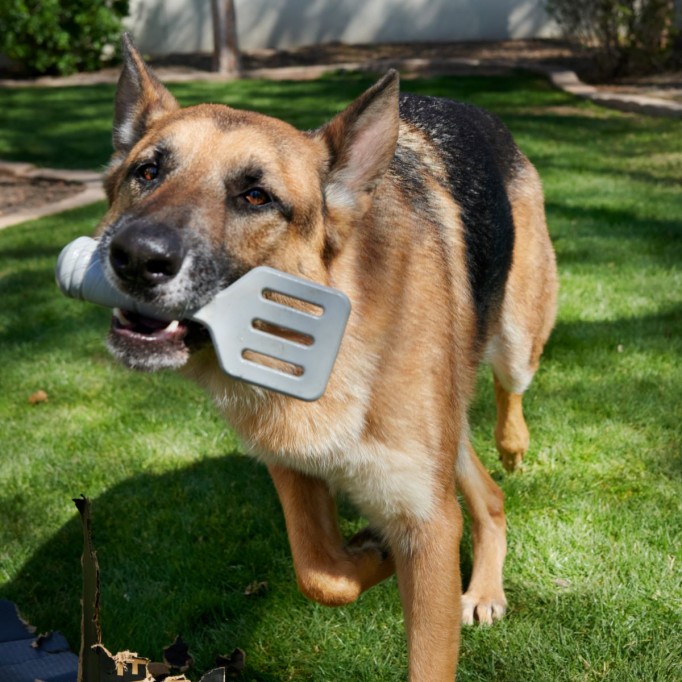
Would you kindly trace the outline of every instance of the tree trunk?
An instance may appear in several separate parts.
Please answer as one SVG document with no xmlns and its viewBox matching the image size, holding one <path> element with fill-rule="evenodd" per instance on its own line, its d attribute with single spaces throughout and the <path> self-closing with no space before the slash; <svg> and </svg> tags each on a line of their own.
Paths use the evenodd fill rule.
<svg viewBox="0 0 682 682">
<path fill-rule="evenodd" d="M 213 18 L 214 40 L 213 70 L 221 74 L 230 75 L 239 75 L 241 71 L 241 65 L 236 26 L 236 13 L 234 0 L 211 0 Z"/>
</svg>

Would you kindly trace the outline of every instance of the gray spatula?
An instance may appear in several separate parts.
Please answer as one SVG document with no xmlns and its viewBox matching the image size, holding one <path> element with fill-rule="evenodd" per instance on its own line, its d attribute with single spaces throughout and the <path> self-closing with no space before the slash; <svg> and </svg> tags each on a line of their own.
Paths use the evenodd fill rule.
<svg viewBox="0 0 682 682">
<path fill-rule="evenodd" d="M 222 369 L 231 376 L 299 399 L 313 401 L 323 395 L 337 355 L 350 312 L 350 301 L 342 292 L 265 266 L 255 268 L 215 296 L 213 300 L 198 310 L 181 313 L 182 317 L 194 320 L 208 328 Z M 173 319 L 168 313 L 132 299 L 113 286 L 106 277 L 97 250 L 97 241 L 88 237 L 79 237 L 63 249 L 56 264 L 56 280 L 64 295 L 112 308 L 116 307 L 159 319 Z M 264 364 L 271 358 L 286 365 L 287 372 Z M 301 310 L 300 301 L 306 305 L 315 312 Z"/>
</svg>

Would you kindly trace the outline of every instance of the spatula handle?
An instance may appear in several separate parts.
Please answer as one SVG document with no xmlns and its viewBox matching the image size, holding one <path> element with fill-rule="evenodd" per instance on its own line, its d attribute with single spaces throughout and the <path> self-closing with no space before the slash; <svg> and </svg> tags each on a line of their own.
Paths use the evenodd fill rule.
<svg viewBox="0 0 682 682">
<path fill-rule="evenodd" d="M 170 321 L 172 317 L 153 307 L 143 304 L 128 296 L 112 285 L 105 275 L 103 265 L 97 252 L 98 242 L 90 237 L 83 236 L 78 238 L 69 244 L 61 251 L 55 270 L 56 281 L 62 293 L 69 297 L 86 301 L 110 308 L 119 308 Z"/>
<path fill-rule="evenodd" d="M 277 270 L 261 266 L 254 269 L 215 296 L 213 300 L 199 310 L 184 312 L 176 319 L 189 318 L 199 322 L 208 328 L 220 363 L 224 371 L 234 377 L 303 400 L 317 400 L 324 392 L 338 352 L 350 312 L 350 301 L 342 292 Z M 128 297 L 109 282 L 99 256 L 97 240 L 87 237 L 80 237 L 65 247 L 58 258 L 55 273 L 58 286 L 65 295 L 111 308 L 119 308 L 162 320 L 174 319 L 167 313 Z M 321 312 L 317 317 L 295 307 L 290 308 L 266 297 L 265 292 L 280 294 L 317 307 Z M 298 374 L 287 373 L 247 358 L 248 350 L 287 363 L 301 370 Z M 310 345 L 301 344 L 280 334 L 267 332 L 267 324 L 308 337 Z M 259 327 L 256 322 L 266 323 Z"/>
</svg>

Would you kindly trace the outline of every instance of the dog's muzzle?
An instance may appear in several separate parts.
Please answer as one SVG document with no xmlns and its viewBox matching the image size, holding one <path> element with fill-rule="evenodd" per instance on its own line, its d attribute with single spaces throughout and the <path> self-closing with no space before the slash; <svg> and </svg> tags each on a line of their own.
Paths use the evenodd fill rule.
<svg viewBox="0 0 682 682">
<path fill-rule="evenodd" d="M 153 223 L 132 221 L 120 228 L 109 241 L 107 258 L 111 274 L 123 290 L 135 298 L 153 303 L 158 302 L 173 309 L 185 307 L 184 297 L 188 287 L 180 281 L 182 269 L 189 254 L 182 233 L 177 229 Z M 127 366 L 140 370 L 176 369 L 186 362 L 192 350 L 209 341 L 208 333 L 200 324 L 184 319 L 163 320 L 133 311 L 115 308 L 108 338 L 108 349 Z"/>
</svg>

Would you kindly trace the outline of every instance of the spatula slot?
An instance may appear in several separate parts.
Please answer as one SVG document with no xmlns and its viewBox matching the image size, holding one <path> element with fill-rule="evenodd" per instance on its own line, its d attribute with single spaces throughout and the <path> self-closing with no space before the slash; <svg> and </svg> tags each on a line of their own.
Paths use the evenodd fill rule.
<svg viewBox="0 0 682 682">
<path fill-rule="evenodd" d="M 270 334 L 277 337 L 305 346 L 312 346 L 315 340 L 311 335 L 280 325 L 257 318 L 252 321 L 252 328 L 264 333 Z"/>
<path fill-rule="evenodd" d="M 262 298 L 295 310 L 301 310 L 316 317 L 321 317 L 324 313 L 324 307 L 303 299 L 271 289 L 266 288 L 262 292 Z"/>
<path fill-rule="evenodd" d="M 303 376 L 305 371 L 303 366 L 292 363 L 249 349 L 244 349 L 241 355 L 245 361 L 267 368 L 276 370 L 285 374 L 297 377 Z"/>
</svg>

